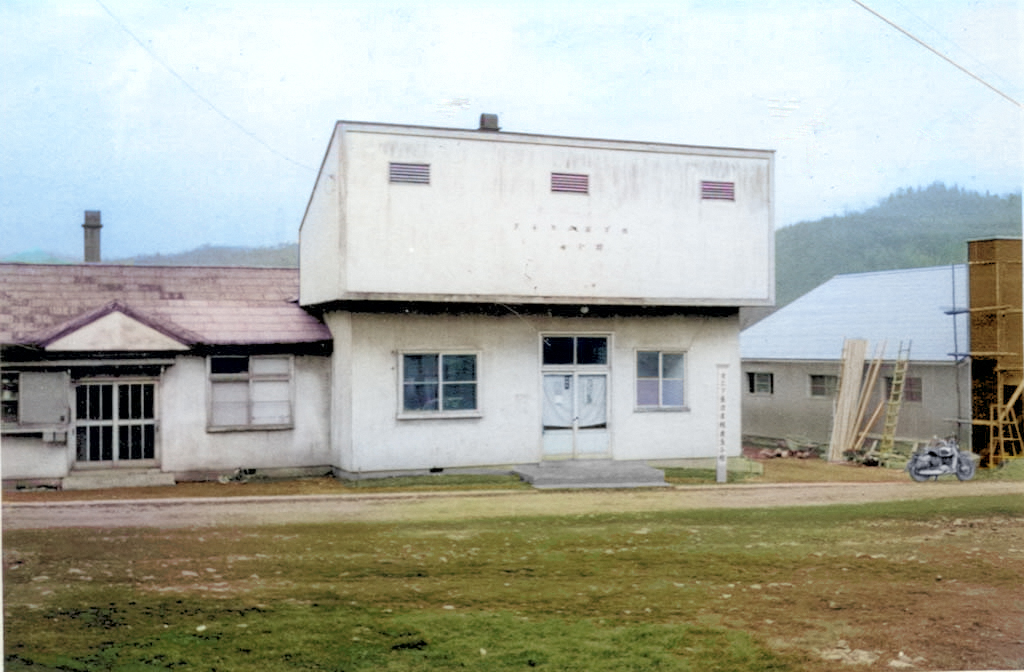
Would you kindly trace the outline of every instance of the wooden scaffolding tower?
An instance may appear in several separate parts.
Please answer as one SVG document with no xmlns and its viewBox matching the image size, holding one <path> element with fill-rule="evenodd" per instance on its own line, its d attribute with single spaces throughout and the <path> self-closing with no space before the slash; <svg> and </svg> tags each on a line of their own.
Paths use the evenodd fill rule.
<svg viewBox="0 0 1024 672">
<path fill-rule="evenodd" d="M 1024 355 L 1022 305 L 1021 238 L 970 241 L 968 245 L 970 290 L 973 449 L 981 456 L 980 465 L 984 467 L 997 466 L 1011 459 L 1024 456 L 1024 445 L 1021 438 L 1022 398 L 1024 392 Z"/>
</svg>

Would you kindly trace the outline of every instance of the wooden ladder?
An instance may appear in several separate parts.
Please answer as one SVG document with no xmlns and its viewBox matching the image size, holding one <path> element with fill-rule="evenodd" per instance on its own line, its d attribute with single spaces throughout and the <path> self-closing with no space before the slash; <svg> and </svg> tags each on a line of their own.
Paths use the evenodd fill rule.
<svg viewBox="0 0 1024 672">
<path fill-rule="evenodd" d="M 906 372 L 909 364 L 910 348 L 910 341 L 904 346 L 902 341 L 899 346 L 897 357 L 895 360 L 889 397 L 886 408 L 885 421 L 882 436 L 878 446 L 878 452 L 884 459 L 893 453 L 895 434 L 901 408 Z"/>
<path fill-rule="evenodd" d="M 990 439 L 989 444 L 982 453 L 982 465 L 987 466 L 999 466 L 1003 461 L 1024 456 L 1024 443 L 1022 439 L 1019 421 L 1014 408 L 1017 401 L 1024 392 L 1024 382 L 1021 382 L 1005 404 L 991 404 L 990 409 Z"/>
</svg>

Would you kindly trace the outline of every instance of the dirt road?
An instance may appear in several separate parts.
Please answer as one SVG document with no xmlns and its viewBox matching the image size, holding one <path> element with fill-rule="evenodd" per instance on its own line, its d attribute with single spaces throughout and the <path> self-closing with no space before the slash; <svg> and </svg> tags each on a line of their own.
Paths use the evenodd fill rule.
<svg viewBox="0 0 1024 672">
<path fill-rule="evenodd" d="M 40 503 L 3 503 L 3 527 L 8 530 L 71 527 L 157 527 L 166 528 L 372 521 L 420 521 L 496 517 L 534 516 L 720 508 L 752 508 L 877 502 L 930 498 L 1015 494 L 1024 496 L 1024 482 L 935 482 L 922 484 L 906 482 L 681 486 L 673 488 L 637 490 L 523 491 L 481 491 L 345 495 L 329 495 L 54 502 Z"/>
</svg>

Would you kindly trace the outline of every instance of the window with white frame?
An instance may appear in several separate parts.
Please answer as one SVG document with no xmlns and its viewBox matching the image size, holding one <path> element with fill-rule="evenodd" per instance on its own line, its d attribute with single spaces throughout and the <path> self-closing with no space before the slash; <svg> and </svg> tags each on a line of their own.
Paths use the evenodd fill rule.
<svg viewBox="0 0 1024 672">
<path fill-rule="evenodd" d="M 268 356 L 214 356 L 209 358 L 210 400 L 209 427 L 214 428 L 232 429 L 290 427 L 292 422 L 292 358 L 286 355 Z"/>
<path fill-rule="evenodd" d="M 748 392 L 752 394 L 769 395 L 773 394 L 774 390 L 774 378 L 773 373 L 765 372 L 747 372 L 748 384 Z"/>
<path fill-rule="evenodd" d="M 838 376 L 834 375 L 826 375 L 810 374 L 810 395 L 813 397 L 832 397 L 836 396 L 838 388 Z"/>
<path fill-rule="evenodd" d="M 680 410 L 684 409 L 684 372 L 685 356 L 683 352 L 638 351 L 636 361 L 636 405 L 638 409 L 663 409 Z"/>
<path fill-rule="evenodd" d="M 452 414 L 457 415 L 478 411 L 478 378 L 477 355 L 473 353 L 434 353 L 402 353 L 401 358 L 401 414 Z"/>
</svg>

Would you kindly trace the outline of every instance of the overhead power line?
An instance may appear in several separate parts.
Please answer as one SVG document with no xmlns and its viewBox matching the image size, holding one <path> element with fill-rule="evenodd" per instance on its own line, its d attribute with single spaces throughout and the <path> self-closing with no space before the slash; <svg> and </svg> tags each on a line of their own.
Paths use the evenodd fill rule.
<svg viewBox="0 0 1024 672">
<path fill-rule="evenodd" d="M 273 147 L 261 138 L 237 122 L 201 93 L 167 63 L 163 60 L 122 22 L 116 15 L 99 0 L 94 0 L 112 19 L 128 35 L 152 58 L 183 85 L 192 94 L 228 123 L 275 155 L 301 168 L 313 171 L 315 169 L 294 160 Z"/>
<path fill-rule="evenodd" d="M 894 22 L 869 7 L 859 0 L 851 0 L 856 4 L 894 28 L 966 74 L 1012 103 L 1020 108 L 1021 103 L 956 62 L 914 35 Z"/>
</svg>

